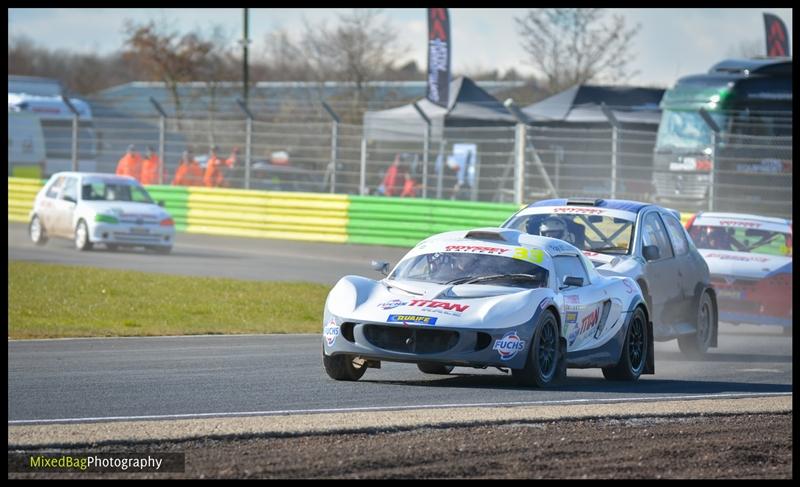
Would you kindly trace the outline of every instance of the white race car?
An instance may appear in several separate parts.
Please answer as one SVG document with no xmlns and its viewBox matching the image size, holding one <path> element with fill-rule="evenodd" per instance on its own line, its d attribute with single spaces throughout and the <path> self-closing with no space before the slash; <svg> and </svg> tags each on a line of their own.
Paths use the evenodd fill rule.
<svg viewBox="0 0 800 487">
<path fill-rule="evenodd" d="M 614 380 L 637 380 L 641 374 L 654 374 L 652 323 L 639 286 L 631 278 L 602 276 L 576 247 L 557 239 L 531 235 L 513 229 L 485 228 L 468 231 L 454 231 L 432 236 L 414 247 L 385 279 L 379 281 L 352 275 L 343 277 L 330 292 L 326 302 L 323 323 L 323 364 L 328 375 L 335 380 L 358 380 L 369 367 L 380 368 L 381 361 L 416 363 L 421 371 L 433 374 L 449 374 L 455 366 L 510 369 L 514 377 L 524 385 L 543 387 L 565 374 L 567 368 L 602 368 L 605 377 Z M 372 266 L 386 274 L 388 263 L 375 261 Z"/>
<path fill-rule="evenodd" d="M 686 227 L 700 253 L 706 260 L 719 301 L 720 319 L 735 324 L 752 324 L 781 326 L 788 335 L 792 332 L 792 220 L 746 214 L 711 212 L 700 212 L 687 222 Z"/>
<path fill-rule="evenodd" d="M 61 172 L 53 175 L 37 195 L 30 215 L 29 232 L 31 240 L 38 245 L 44 245 L 50 236 L 72 239 L 79 250 L 89 250 L 98 242 L 112 250 L 120 246 L 141 246 L 162 253 L 169 253 L 173 246 L 175 230 L 173 218 L 160 206 L 153 201 L 145 189 L 133 177 L 105 174 L 73 172 Z"/>
</svg>

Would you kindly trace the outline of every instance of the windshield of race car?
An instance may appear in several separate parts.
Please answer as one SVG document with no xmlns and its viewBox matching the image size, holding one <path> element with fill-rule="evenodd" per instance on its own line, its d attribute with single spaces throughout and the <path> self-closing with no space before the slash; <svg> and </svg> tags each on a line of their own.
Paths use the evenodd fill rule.
<svg viewBox="0 0 800 487">
<path fill-rule="evenodd" d="M 547 287 L 548 271 L 539 265 L 523 260 L 504 256 L 455 252 L 437 252 L 415 256 L 401 262 L 388 279 L 406 280 L 404 279 L 450 284 L 486 284 L 530 288 Z"/>
<path fill-rule="evenodd" d="M 693 225 L 689 231 L 697 249 L 710 249 L 783 256 L 792 255 L 792 249 L 791 234 L 776 231 L 706 225 Z"/>
<path fill-rule="evenodd" d="M 145 203 L 154 203 L 147 192 L 143 187 L 136 185 L 121 183 L 108 183 L 100 181 L 83 184 L 82 191 L 82 199 L 94 201 L 121 201 Z"/>
<path fill-rule="evenodd" d="M 599 215 L 571 214 L 553 214 L 543 213 L 537 214 L 520 215 L 505 226 L 535 235 L 541 235 L 564 240 L 582 250 L 619 255 L 629 254 L 632 247 L 632 240 L 634 229 L 634 221 L 626 219 Z"/>
</svg>

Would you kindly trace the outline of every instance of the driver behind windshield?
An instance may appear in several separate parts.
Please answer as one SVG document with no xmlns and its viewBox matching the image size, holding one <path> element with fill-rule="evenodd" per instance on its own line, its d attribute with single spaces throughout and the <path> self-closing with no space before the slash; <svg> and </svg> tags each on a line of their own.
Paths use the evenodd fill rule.
<svg viewBox="0 0 800 487">
<path fill-rule="evenodd" d="M 568 226 L 564 219 L 556 216 L 549 216 L 540 223 L 537 230 L 535 226 L 534 219 L 532 218 L 528 220 L 527 224 L 528 228 L 526 229 L 528 233 L 563 240 L 574 245 L 576 240 L 574 235 L 568 231 Z"/>
</svg>

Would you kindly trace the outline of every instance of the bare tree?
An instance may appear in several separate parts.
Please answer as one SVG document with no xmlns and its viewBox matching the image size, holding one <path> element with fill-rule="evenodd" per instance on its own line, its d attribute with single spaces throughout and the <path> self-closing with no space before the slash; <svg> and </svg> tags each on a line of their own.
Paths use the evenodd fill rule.
<svg viewBox="0 0 800 487">
<path fill-rule="evenodd" d="M 731 57 L 741 57 L 748 58 L 765 55 L 765 49 L 763 40 L 757 39 L 752 39 L 750 40 L 745 40 L 741 41 L 734 47 L 729 48 L 727 55 Z"/>
<path fill-rule="evenodd" d="M 324 23 L 314 26 L 306 23 L 300 47 L 306 63 L 318 81 L 335 80 L 351 82 L 355 84 L 354 112 L 361 110 L 363 103 L 368 99 L 367 83 L 376 79 L 387 70 L 392 69 L 393 64 L 404 51 L 398 44 L 398 32 L 390 25 L 389 20 L 379 21 L 379 10 L 354 9 L 352 13 L 339 16 L 339 24 L 334 28 L 328 28 Z"/>
<path fill-rule="evenodd" d="M 16 36 L 9 39 L 8 48 L 8 74 L 38 76 L 59 79 L 70 93 L 88 94 L 135 79 L 135 70 L 124 61 L 118 52 L 103 56 L 91 53 L 73 53 L 63 49 L 50 50 L 38 45 L 30 38 L 23 36 Z"/>
<path fill-rule="evenodd" d="M 213 41 L 206 39 L 194 31 L 181 36 L 175 31 L 170 31 L 165 21 L 157 25 L 152 21 L 141 24 L 126 19 L 125 26 L 126 37 L 124 44 L 127 50 L 123 54 L 126 59 L 135 63 L 149 79 L 163 81 L 170 92 L 178 118 L 182 117 L 182 106 L 178 87 L 180 82 L 193 81 L 209 75 L 208 67 L 214 62 L 215 46 Z"/>
<path fill-rule="evenodd" d="M 523 18 L 515 18 L 522 41 L 522 46 L 528 55 L 530 63 L 541 72 L 546 89 L 551 95 L 575 84 L 591 82 L 615 82 L 628 80 L 637 72 L 630 72 L 628 68 L 634 57 L 631 51 L 631 42 L 641 28 L 639 24 L 628 30 L 623 16 L 614 15 L 606 22 L 604 9 L 588 8 L 547 8 L 530 10 Z"/>
<path fill-rule="evenodd" d="M 279 81 L 304 81 L 311 80 L 313 77 L 307 64 L 304 60 L 303 54 L 298 43 L 293 42 L 288 32 L 284 29 L 280 29 L 275 31 L 268 33 L 266 37 L 266 48 L 264 58 L 266 63 L 264 76 L 272 80 Z"/>
</svg>

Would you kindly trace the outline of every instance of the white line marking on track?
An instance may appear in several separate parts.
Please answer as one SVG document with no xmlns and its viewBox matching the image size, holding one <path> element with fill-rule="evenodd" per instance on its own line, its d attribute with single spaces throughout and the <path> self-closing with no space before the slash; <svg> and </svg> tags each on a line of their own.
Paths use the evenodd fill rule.
<svg viewBox="0 0 800 487">
<path fill-rule="evenodd" d="M 186 335 L 168 335 L 146 336 L 120 336 L 98 337 L 74 337 L 52 338 L 26 339 L 8 339 L 8 343 L 43 341 L 44 342 L 84 340 L 103 340 L 126 339 L 142 339 L 183 338 L 216 338 L 259 337 L 285 337 L 312 336 L 316 335 L 321 336 L 321 333 L 303 333 L 281 334 L 258 333 L 240 334 L 208 334 Z"/>
<path fill-rule="evenodd" d="M 160 415 L 95 417 L 33 420 L 9 420 L 7 425 L 28 425 L 58 423 L 97 422 L 110 421 L 124 421 L 182 419 L 195 419 L 219 417 L 236 417 L 336 413 L 357 412 L 368 412 L 419 409 L 434 409 L 480 407 L 503 407 L 549 405 L 586 404 L 608 404 L 628 402 L 656 402 L 663 401 L 731 398 L 765 397 L 770 396 L 791 396 L 792 392 L 776 392 L 774 393 L 734 393 L 685 395 L 681 396 L 662 396 L 649 398 L 635 397 L 630 397 L 607 399 L 578 399 L 543 401 L 502 402 L 494 403 L 450 404 L 385 406 L 320 409 L 256 411 L 248 412 L 227 412 Z"/>
</svg>

